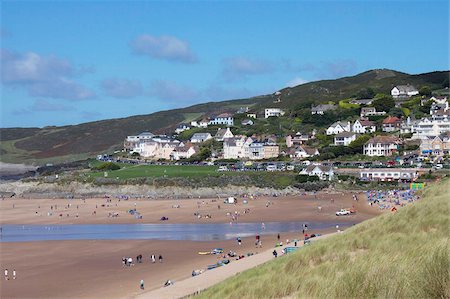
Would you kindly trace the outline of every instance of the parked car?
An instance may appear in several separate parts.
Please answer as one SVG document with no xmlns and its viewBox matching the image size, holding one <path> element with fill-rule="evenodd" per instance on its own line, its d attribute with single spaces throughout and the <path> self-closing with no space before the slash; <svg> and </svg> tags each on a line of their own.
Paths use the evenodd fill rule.
<svg viewBox="0 0 450 299">
<path fill-rule="evenodd" d="M 336 212 L 336 216 L 346 216 L 351 214 L 351 212 L 350 211 L 345 209 L 342 209 Z"/>
</svg>

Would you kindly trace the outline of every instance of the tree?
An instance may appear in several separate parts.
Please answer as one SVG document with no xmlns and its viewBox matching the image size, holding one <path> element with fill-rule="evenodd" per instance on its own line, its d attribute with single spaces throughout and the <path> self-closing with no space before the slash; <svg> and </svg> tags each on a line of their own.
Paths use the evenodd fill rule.
<svg viewBox="0 0 450 299">
<path fill-rule="evenodd" d="M 357 95 L 356 94 L 357 99 L 372 99 L 375 95 L 375 93 L 373 89 L 369 87 L 364 89 L 363 89 L 359 91 Z"/>
<path fill-rule="evenodd" d="M 389 110 L 389 115 L 394 116 L 400 118 L 404 116 L 403 110 L 401 108 L 395 107 Z"/>
<path fill-rule="evenodd" d="M 395 107 L 395 101 L 391 98 L 393 97 L 387 96 L 385 94 L 385 96 L 377 98 L 377 99 L 373 101 L 372 106 L 376 108 L 376 111 L 380 111 L 378 112 L 385 111 L 389 111 L 393 108 Z"/>
<path fill-rule="evenodd" d="M 432 95 L 432 91 L 430 87 L 426 86 L 424 86 L 420 88 L 419 93 L 420 95 L 425 96 L 430 96 Z"/>
<path fill-rule="evenodd" d="M 358 153 L 362 153 L 364 144 L 371 138 L 371 136 L 367 134 L 365 134 L 358 137 L 353 141 L 349 144 L 349 148 L 351 148 L 355 154 Z"/>
</svg>

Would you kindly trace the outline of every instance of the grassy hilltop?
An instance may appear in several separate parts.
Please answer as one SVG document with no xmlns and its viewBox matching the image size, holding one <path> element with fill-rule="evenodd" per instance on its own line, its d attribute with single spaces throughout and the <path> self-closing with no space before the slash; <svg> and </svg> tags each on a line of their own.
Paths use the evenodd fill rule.
<svg viewBox="0 0 450 299">
<path fill-rule="evenodd" d="M 157 134 L 166 133 L 172 133 L 179 123 L 186 122 L 205 116 L 226 112 L 236 112 L 240 107 L 247 106 L 252 110 L 259 113 L 263 112 L 265 108 L 283 108 L 288 114 L 278 122 L 271 120 L 264 122 L 264 130 L 271 134 L 300 128 L 309 132 L 314 126 L 305 124 L 295 116 L 297 112 L 318 104 L 331 102 L 338 103 L 355 95 L 363 89 L 371 88 L 377 92 L 389 94 L 393 86 L 404 84 L 412 84 L 418 88 L 428 86 L 435 91 L 448 83 L 449 71 L 435 72 L 413 75 L 385 69 L 368 71 L 354 76 L 341 78 L 334 80 L 325 80 L 307 83 L 298 86 L 281 89 L 279 95 L 269 94 L 244 99 L 240 99 L 218 102 L 209 102 L 188 107 L 117 119 L 104 120 L 60 127 L 52 126 L 41 128 L 0 128 L 0 160 L 4 162 L 17 163 L 28 163 L 35 162 L 42 164 L 49 162 L 65 162 L 85 159 L 99 153 L 111 152 L 122 147 L 124 138 L 128 135 L 134 135 L 144 131 L 150 131 Z M 298 127 L 290 127 L 296 117 L 298 122 Z"/>
<path fill-rule="evenodd" d="M 235 276 L 201 293 L 200 298 L 373 298 L 377 297 L 392 298 L 450 298 L 449 257 L 449 195 L 450 181 L 447 180 L 431 187 L 424 191 L 423 198 L 417 202 L 399 210 L 396 214 L 386 214 L 357 225 L 349 229 L 343 234 L 319 241 L 290 254 Z"/>
</svg>

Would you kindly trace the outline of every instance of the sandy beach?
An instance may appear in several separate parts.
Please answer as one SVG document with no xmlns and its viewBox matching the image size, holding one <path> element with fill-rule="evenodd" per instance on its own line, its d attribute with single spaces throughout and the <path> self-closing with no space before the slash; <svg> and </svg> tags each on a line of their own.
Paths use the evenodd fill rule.
<svg viewBox="0 0 450 299">
<path fill-rule="evenodd" d="M 239 255 L 264 251 L 273 247 L 277 241 L 275 236 L 262 236 L 263 248 L 254 248 L 254 237 L 244 238 L 240 247 L 235 240 L 201 242 L 183 241 L 129 240 L 81 241 L 52 241 L 0 243 L 0 257 L 2 268 L 15 269 L 17 273 L 17 279 L 7 281 L 2 277 L 0 286 L 2 298 L 131 298 L 143 293 L 139 288 L 139 280 L 145 279 L 145 291 L 160 288 L 167 279 L 178 281 L 190 277 L 193 269 L 204 269 L 210 264 L 217 262 L 220 257 L 215 255 L 199 255 L 198 251 L 208 251 L 216 247 L 234 251 Z M 317 221 L 335 223 L 342 221 L 360 222 L 381 213 L 376 209 L 369 206 L 360 193 L 358 201 L 353 201 L 351 193 L 335 194 L 318 193 L 314 195 L 283 197 L 270 197 L 253 199 L 247 198 L 248 204 L 243 204 L 241 197 L 237 205 L 224 204 L 223 199 L 149 200 L 123 200 L 102 198 L 81 200 L 77 199 L 19 199 L 13 198 L 0 200 L 1 224 L 57 224 L 90 223 L 94 224 L 113 223 L 160 223 L 160 216 L 169 217 L 168 223 L 188 223 L 229 222 L 230 218 L 227 213 L 239 212 L 237 222 L 304 221 Z M 123 266 L 121 259 L 126 255 L 135 258 L 138 254 L 143 254 L 143 263 L 130 267 Z M 344 217 L 335 217 L 334 212 L 341 208 L 349 208 L 353 205 L 357 211 L 355 215 Z M 301 238 L 302 232 L 281 234 L 281 240 Z M 150 254 L 162 254 L 164 258 L 163 263 L 150 263 Z M 136 208 L 142 215 L 143 219 L 136 219 L 126 211 Z M 336 231 L 333 229 L 320 231 L 310 227 L 309 233 L 324 233 Z M 203 215 L 211 215 L 211 218 L 199 218 L 193 215 L 197 212 Z M 119 217 L 107 217 L 112 213 L 118 213 Z"/>
</svg>

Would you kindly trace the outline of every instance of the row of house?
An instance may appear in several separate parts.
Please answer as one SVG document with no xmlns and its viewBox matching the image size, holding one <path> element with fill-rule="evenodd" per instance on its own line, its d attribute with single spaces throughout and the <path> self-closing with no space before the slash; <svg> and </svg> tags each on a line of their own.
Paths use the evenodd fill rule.
<svg viewBox="0 0 450 299">
<path fill-rule="evenodd" d="M 363 134 L 366 133 L 372 133 L 376 131 L 376 126 L 374 122 L 368 120 L 358 119 L 360 120 L 356 120 L 352 125 L 349 121 L 346 122 L 338 121 L 334 123 L 329 127 L 327 128 L 326 133 L 328 135 L 334 135 L 345 132 L 351 132 Z"/>
<path fill-rule="evenodd" d="M 223 159 L 242 159 L 257 160 L 274 158 L 278 157 L 280 153 L 278 144 L 270 140 L 259 141 L 247 136 L 242 135 L 229 138 L 224 140 L 223 147 Z"/>
<path fill-rule="evenodd" d="M 124 142 L 124 149 L 131 153 L 137 153 L 142 157 L 155 160 L 163 159 L 168 160 L 178 160 L 188 158 L 196 153 L 196 149 L 193 145 L 184 143 L 171 137 L 163 135 L 155 135 L 149 132 L 144 132 L 138 135 L 128 136 L 127 137 Z"/>
</svg>

